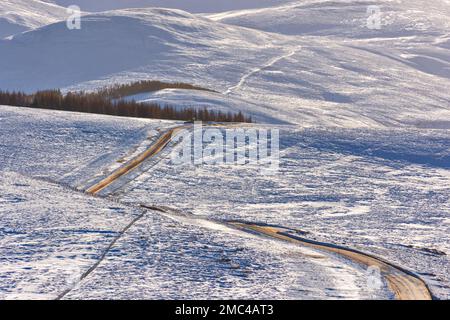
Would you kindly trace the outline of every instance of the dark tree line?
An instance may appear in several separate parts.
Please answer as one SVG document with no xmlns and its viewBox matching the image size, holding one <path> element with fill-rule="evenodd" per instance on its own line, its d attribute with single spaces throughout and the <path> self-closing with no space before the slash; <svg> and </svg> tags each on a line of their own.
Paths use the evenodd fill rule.
<svg viewBox="0 0 450 320">
<path fill-rule="evenodd" d="M 169 83 L 158 81 L 141 80 L 141 81 L 125 84 L 118 84 L 98 90 L 98 93 L 106 97 L 116 99 L 141 93 L 158 91 L 165 89 L 183 89 L 198 90 L 214 92 L 212 90 L 189 84 L 177 82 L 178 83 Z"/>
<path fill-rule="evenodd" d="M 138 103 L 133 100 L 129 101 L 122 99 L 114 99 L 101 92 L 88 93 L 82 92 L 70 92 L 63 94 L 58 90 L 51 90 L 39 91 L 33 94 L 26 94 L 22 92 L 9 92 L 0 90 L 0 105 L 5 105 L 48 109 L 79 112 L 131 117 L 160 119 L 189 121 L 194 120 L 217 122 L 252 122 L 251 117 L 246 116 L 241 112 L 236 113 L 206 110 L 206 108 L 202 109 L 188 108 L 177 108 L 171 105 L 166 105 L 162 106 L 155 103 Z"/>
<path fill-rule="evenodd" d="M 21 92 L 17 92 L 13 91 L 13 92 L 4 91 L 0 90 L 0 105 L 21 106 L 30 106 L 33 100 L 31 96 Z"/>
</svg>

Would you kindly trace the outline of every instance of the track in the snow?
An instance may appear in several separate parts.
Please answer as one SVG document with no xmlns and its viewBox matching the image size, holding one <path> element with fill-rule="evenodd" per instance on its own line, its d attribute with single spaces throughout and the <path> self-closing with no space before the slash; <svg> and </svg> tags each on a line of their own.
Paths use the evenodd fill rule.
<svg viewBox="0 0 450 320">
<path fill-rule="evenodd" d="M 425 282 L 419 277 L 404 269 L 388 262 L 380 258 L 356 250 L 335 245 L 318 242 L 295 236 L 291 233 L 293 230 L 282 227 L 276 227 L 253 223 L 226 221 L 212 221 L 210 222 L 221 223 L 233 228 L 243 231 L 283 241 L 287 241 L 302 246 L 309 247 L 338 255 L 362 265 L 376 267 L 380 269 L 382 275 L 386 280 L 391 290 L 399 300 L 431 300 L 433 296 Z M 180 126 L 171 129 L 166 132 L 142 154 L 131 160 L 126 164 L 98 183 L 86 190 L 87 193 L 95 195 L 109 186 L 115 181 L 141 165 L 146 160 L 159 154 L 170 142 L 175 134 L 187 126 Z M 163 212 L 166 214 L 170 214 L 165 208 L 141 206 L 144 209 Z M 86 277 L 102 262 L 101 258 L 94 266 L 89 269 L 85 276 Z M 117 238 L 108 248 L 104 253 L 103 258 L 117 240 Z M 124 232 L 136 221 L 134 220 L 123 232 Z M 67 292 L 59 296 L 63 297 Z"/>
<path fill-rule="evenodd" d="M 171 140 L 174 135 L 185 126 L 181 126 L 170 129 L 158 138 L 156 142 L 149 147 L 145 152 L 135 158 L 131 160 L 123 166 L 118 169 L 101 181 L 92 186 L 86 190 L 87 193 L 95 195 L 106 188 L 118 179 L 135 169 L 140 165 L 146 160 L 158 154 Z"/>
<path fill-rule="evenodd" d="M 240 230 L 269 237 L 320 250 L 337 254 L 360 264 L 370 267 L 377 267 L 381 272 L 381 274 L 386 280 L 390 289 L 395 295 L 397 300 L 432 300 L 432 295 L 427 285 L 421 278 L 410 272 L 402 268 L 388 262 L 382 259 L 360 251 L 335 245 L 309 240 L 292 234 L 293 230 L 281 227 L 277 227 L 265 225 L 239 222 L 230 222 L 228 223 Z"/>
</svg>

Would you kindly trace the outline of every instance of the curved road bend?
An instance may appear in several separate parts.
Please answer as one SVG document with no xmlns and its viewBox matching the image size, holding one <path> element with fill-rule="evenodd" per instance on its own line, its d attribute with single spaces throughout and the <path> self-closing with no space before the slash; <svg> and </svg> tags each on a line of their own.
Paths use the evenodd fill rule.
<svg viewBox="0 0 450 320">
<path fill-rule="evenodd" d="M 395 295 L 396 299 L 401 300 L 432 300 L 432 295 L 427 285 L 421 278 L 402 268 L 374 256 L 355 250 L 336 245 L 323 243 L 298 237 L 289 233 L 294 230 L 281 227 L 276 227 L 239 222 L 228 222 L 228 224 L 240 230 L 276 239 L 285 241 L 299 245 L 337 254 L 360 264 L 370 267 L 376 267 L 380 269 L 382 275 L 386 280 L 390 289 Z"/>
<path fill-rule="evenodd" d="M 225 222 L 225 224 L 240 230 L 257 234 L 279 240 L 286 241 L 300 245 L 340 255 L 346 258 L 363 265 L 378 267 L 386 280 L 390 289 L 395 295 L 396 299 L 403 300 L 431 300 L 433 297 L 428 287 L 424 281 L 414 274 L 381 259 L 359 251 L 334 245 L 317 242 L 302 238 L 297 237 L 290 234 L 291 229 L 239 222 Z M 145 152 L 130 161 L 126 164 L 98 183 L 86 190 L 87 193 L 95 195 L 106 188 L 118 179 L 136 168 L 146 160 L 157 155 L 167 146 L 177 132 L 187 127 L 184 125 L 169 130 L 160 136 L 155 143 L 150 146 Z"/>
</svg>

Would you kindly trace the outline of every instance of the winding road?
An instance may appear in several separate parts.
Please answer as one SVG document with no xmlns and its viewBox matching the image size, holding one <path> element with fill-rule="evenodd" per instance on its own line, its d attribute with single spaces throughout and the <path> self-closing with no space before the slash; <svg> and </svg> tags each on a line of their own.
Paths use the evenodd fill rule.
<svg viewBox="0 0 450 320">
<path fill-rule="evenodd" d="M 97 195 L 101 191 L 123 176 L 127 174 L 138 167 L 146 160 L 158 154 L 171 140 L 174 135 L 181 130 L 186 127 L 185 125 L 176 127 L 170 129 L 159 137 L 146 151 L 130 161 L 99 182 L 87 189 L 86 192 L 93 195 Z"/>
<path fill-rule="evenodd" d="M 366 267 L 374 267 L 378 268 L 385 279 L 390 289 L 398 300 L 432 300 L 433 296 L 427 285 L 420 277 L 405 269 L 388 262 L 381 258 L 353 249 L 331 244 L 323 243 L 303 238 L 297 236 L 295 230 L 283 227 L 275 226 L 271 226 L 255 223 L 228 221 L 218 221 L 202 218 L 212 223 L 222 224 L 235 229 L 280 241 L 286 241 L 300 246 L 307 247 L 332 254 L 337 254 L 342 257 L 357 263 Z M 160 136 L 146 151 L 128 162 L 124 165 L 99 182 L 87 189 L 86 192 L 92 195 L 96 195 L 114 182 L 137 168 L 145 161 L 150 158 L 157 156 L 170 142 L 175 135 L 180 131 L 189 127 L 185 125 L 177 127 L 171 128 Z M 141 209 L 164 212 L 166 214 L 170 214 L 166 208 L 148 207 L 141 205 Z M 90 269 L 83 279 L 89 275 L 98 265 L 102 261 L 100 260 Z M 114 241 L 109 247 L 110 249 L 118 239 L 114 239 Z M 64 292 L 59 298 L 63 297 L 68 292 Z M 121 233 L 125 232 L 134 221 Z M 102 255 L 104 257 L 109 249 Z"/>
<path fill-rule="evenodd" d="M 323 251 L 337 254 L 367 267 L 375 267 L 379 269 L 382 275 L 386 280 L 390 289 L 395 295 L 397 300 L 432 300 L 432 295 L 427 285 L 422 279 L 410 272 L 402 268 L 374 256 L 364 253 L 360 251 L 335 245 L 310 240 L 291 234 L 293 230 L 281 227 L 277 227 L 239 222 L 229 222 L 232 226 L 244 231 L 269 237 L 274 239 L 278 239 L 299 245 Z"/>
</svg>

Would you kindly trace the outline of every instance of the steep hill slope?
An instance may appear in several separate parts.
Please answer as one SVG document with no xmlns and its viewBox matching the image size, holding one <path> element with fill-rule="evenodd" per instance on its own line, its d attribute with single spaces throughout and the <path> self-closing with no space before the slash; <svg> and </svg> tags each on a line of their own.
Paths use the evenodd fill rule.
<svg viewBox="0 0 450 320">
<path fill-rule="evenodd" d="M 37 28 L 66 18 L 67 16 L 66 9 L 57 5 L 37 0 L 2 0 L 0 3 L 0 38 L 3 38 L 15 34 Z"/>
</svg>

